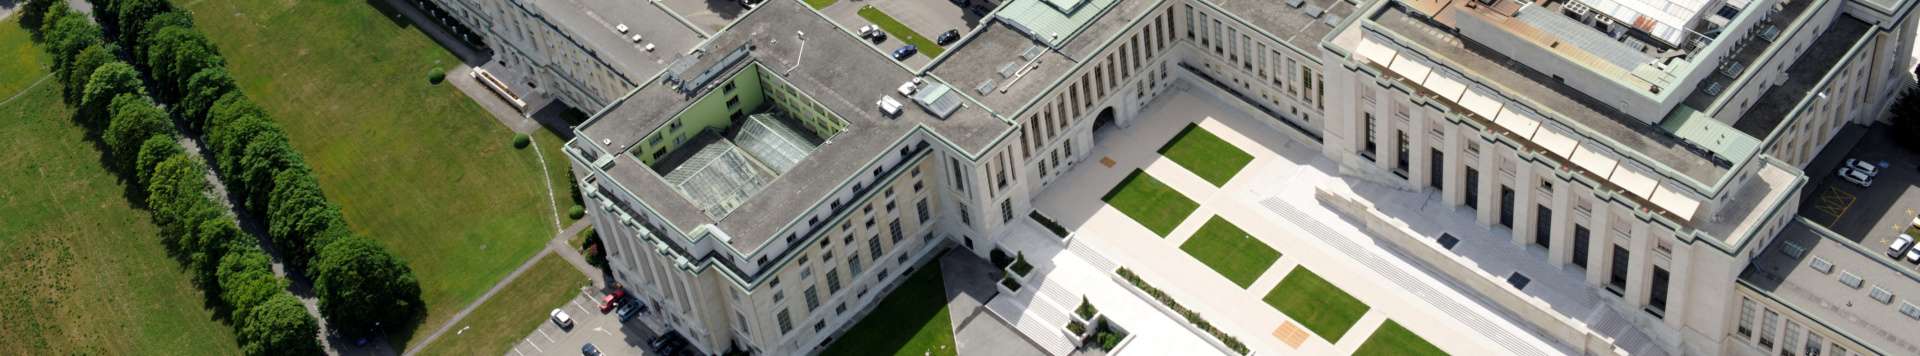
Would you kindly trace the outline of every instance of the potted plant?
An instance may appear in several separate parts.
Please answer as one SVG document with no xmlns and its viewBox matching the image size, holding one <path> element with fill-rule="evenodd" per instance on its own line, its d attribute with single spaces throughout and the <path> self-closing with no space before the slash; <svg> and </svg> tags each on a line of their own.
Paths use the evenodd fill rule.
<svg viewBox="0 0 1920 356">
<path fill-rule="evenodd" d="M 1027 283 L 1029 275 L 1035 267 L 1027 262 L 1024 257 L 1024 252 L 1017 252 L 1014 261 L 1005 268 L 1008 276 L 1015 279 L 1019 282 L 1023 284 Z"/>
<path fill-rule="evenodd" d="M 1076 320 L 1087 323 L 1092 323 L 1101 317 L 1101 315 L 1096 307 L 1093 306 L 1087 298 L 1083 296 L 1082 302 L 1074 311 L 1073 316 Z"/>
<path fill-rule="evenodd" d="M 1094 331 L 1088 328 L 1088 324 L 1080 320 L 1071 320 L 1063 326 L 1068 340 L 1074 344 L 1076 348 L 1084 345 L 1085 341 L 1089 339 L 1090 331 Z"/>
<path fill-rule="evenodd" d="M 1112 352 L 1121 345 L 1123 341 L 1127 339 L 1130 334 L 1128 332 L 1106 318 L 1102 317 L 1097 323 L 1097 328 L 1091 331 L 1092 335 L 1089 339 L 1095 345 L 1099 346 L 1103 351 Z"/>
<path fill-rule="evenodd" d="M 1022 288 L 1023 283 L 1016 279 L 1011 275 L 1006 275 L 996 284 L 996 288 L 1001 292 L 1007 294 L 1013 294 Z"/>
</svg>

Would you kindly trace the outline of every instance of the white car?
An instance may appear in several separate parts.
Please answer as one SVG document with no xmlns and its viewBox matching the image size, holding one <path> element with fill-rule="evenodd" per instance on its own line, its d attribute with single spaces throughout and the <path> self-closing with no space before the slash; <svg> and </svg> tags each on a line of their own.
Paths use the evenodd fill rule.
<svg viewBox="0 0 1920 356">
<path fill-rule="evenodd" d="M 1896 260 L 1901 258 L 1902 254 L 1913 242 L 1913 237 L 1905 234 L 1902 234 L 1895 239 L 1889 246 L 1888 255 Z"/>
<path fill-rule="evenodd" d="M 1867 176 L 1877 176 L 1877 172 L 1879 167 L 1871 163 L 1855 159 L 1847 159 L 1844 163 L 1844 167 L 1864 172 Z"/>
<path fill-rule="evenodd" d="M 1847 181 L 1862 187 L 1870 187 L 1872 184 L 1872 178 L 1868 173 L 1848 167 L 1843 167 L 1838 172 L 1841 177 Z"/>
<path fill-rule="evenodd" d="M 871 36 L 875 32 L 880 30 L 876 25 L 869 25 L 861 27 L 858 31 L 858 35 L 863 38 Z"/>
<path fill-rule="evenodd" d="M 1910 249 L 1906 256 L 1906 260 L 1911 263 L 1920 263 L 1920 248 Z"/>
<path fill-rule="evenodd" d="M 571 317 L 561 309 L 555 309 L 550 312 L 551 320 L 558 326 L 562 328 L 571 328 L 573 325 L 573 321 Z"/>
</svg>

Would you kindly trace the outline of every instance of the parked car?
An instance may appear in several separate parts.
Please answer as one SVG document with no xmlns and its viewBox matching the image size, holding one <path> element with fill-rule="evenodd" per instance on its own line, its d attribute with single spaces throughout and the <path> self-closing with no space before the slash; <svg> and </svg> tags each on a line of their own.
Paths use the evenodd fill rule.
<svg viewBox="0 0 1920 356">
<path fill-rule="evenodd" d="M 619 304 L 625 299 L 626 295 L 625 291 L 622 289 L 616 289 L 614 292 L 604 296 L 599 306 L 600 311 L 604 313 L 615 308 L 620 306 Z"/>
<path fill-rule="evenodd" d="M 910 44 L 899 48 L 891 54 L 897 60 L 903 60 L 917 53 L 917 47 Z"/>
<path fill-rule="evenodd" d="M 593 344 L 589 343 L 582 346 L 581 350 L 584 356 L 604 356 L 604 354 L 599 350 Z"/>
<path fill-rule="evenodd" d="M 668 341 L 679 336 L 678 330 L 670 330 L 665 333 L 658 335 L 649 340 L 649 347 L 657 350 L 664 346 Z"/>
<path fill-rule="evenodd" d="M 1893 241 L 1889 246 L 1888 255 L 1893 258 L 1898 259 L 1902 257 L 1902 253 L 1906 251 L 1914 241 L 1912 236 L 1902 234 Z"/>
<path fill-rule="evenodd" d="M 558 326 L 562 328 L 570 328 L 574 325 L 572 317 L 560 309 L 554 309 L 550 312 L 550 316 L 553 322 Z"/>
<path fill-rule="evenodd" d="M 960 38 L 960 33 L 956 30 L 949 30 L 937 36 L 936 43 L 943 46 L 948 45 L 956 41 Z"/>
<path fill-rule="evenodd" d="M 972 13 L 977 16 L 984 17 L 990 12 L 990 9 L 979 5 L 975 5 L 970 8 Z"/>
<path fill-rule="evenodd" d="M 1911 248 L 1906 255 L 1906 260 L 1911 263 L 1920 263 L 1920 248 Z"/>
<path fill-rule="evenodd" d="M 625 302 L 620 305 L 617 313 L 619 321 L 626 322 L 641 312 L 641 308 L 638 303 L 630 302 Z"/>
<path fill-rule="evenodd" d="M 1855 159 L 1847 159 L 1842 167 L 1851 168 L 1855 170 L 1862 171 L 1869 176 L 1877 176 L 1877 171 L 1879 167 L 1871 163 Z"/>
<path fill-rule="evenodd" d="M 1870 187 L 1872 184 L 1872 177 L 1864 172 L 1847 167 L 1844 167 L 1839 170 L 1839 175 L 1848 182 L 1864 187 Z"/>
</svg>

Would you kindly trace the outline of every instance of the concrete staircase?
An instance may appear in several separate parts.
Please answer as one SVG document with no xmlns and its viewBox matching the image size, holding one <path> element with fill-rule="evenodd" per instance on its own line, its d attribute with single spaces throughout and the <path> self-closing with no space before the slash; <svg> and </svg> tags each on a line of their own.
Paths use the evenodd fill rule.
<svg viewBox="0 0 1920 356">
<path fill-rule="evenodd" d="M 1050 355 L 1066 356 L 1076 348 L 1061 328 L 1072 319 L 1056 298 L 1072 295 L 1056 284 L 1048 283 L 1046 276 L 1037 271 L 1028 284 L 1015 294 L 1000 294 L 987 303 L 988 309 L 1013 325 L 1018 330 L 1034 342 Z M 1074 297 L 1075 306 L 1079 301 Z"/>
</svg>

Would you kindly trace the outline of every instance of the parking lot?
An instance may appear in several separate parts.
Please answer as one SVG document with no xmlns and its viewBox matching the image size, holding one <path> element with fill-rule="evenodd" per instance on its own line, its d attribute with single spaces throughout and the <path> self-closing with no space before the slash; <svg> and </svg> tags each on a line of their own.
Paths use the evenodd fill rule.
<svg viewBox="0 0 1920 356">
<path fill-rule="evenodd" d="M 596 300 L 601 295 L 596 293 L 591 297 L 583 294 L 574 298 L 562 309 L 574 319 L 574 327 L 562 328 L 549 320 L 517 343 L 508 355 L 517 356 L 556 355 L 581 355 L 581 346 L 590 343 L 607 355 L 655 355 L 646 345 L 655 334 L 639 320 L 640 316 L 622 324 L 613 312 L 602 313 L 598 310 Z"/>
<path fill-rule="evenodd" d="M 965 35 L 981 22 L 982 17 L 968 8 L 979 5 L 985 12 L 994 10 L 978 2 L 968 2 L 964 5 L 951 1 L 927 0 L 840 0 L 820 11 L 834 21 L 852 31 L 873 23 L 857 14 L 859 9 L 868 6 L 877 8 L 926 38 L 932 39 L 949 30 L 956 30 Z M 898 38 L 898 34 L 889 33 L 885 40 L 871 43 L 884 52 L 889 53 L 906 44 Z M 932 57 L 923 51 L 901 62 L 910 68 L 922 68 L 931 63 Z M 944 47 L 951 48 L 956 44 L 950 44 Z"/>
<path fill-rule="evenodd" d="M 1898 235 L 1904 233 L 1915 217 L 1920 214 L 1920 156 L 1898 144 L 1890 129 L 1882 124 L 1870 127 L 1859 141 L 1842 159 L 1853 158 L 1880 167 L 1870 187 L 1862 187 L 1840 178 L 1836 173 L 1838 169 L 1806 172 L 1810 179 L 1807 189 L 1811 194 L 1801 202 L 1800 215 L 1858 243 L 1871 250 L 1883 252 Z M 1903 267 L 1914 268 L 1912 263 L 1900 262 Z"/>
</svg>

